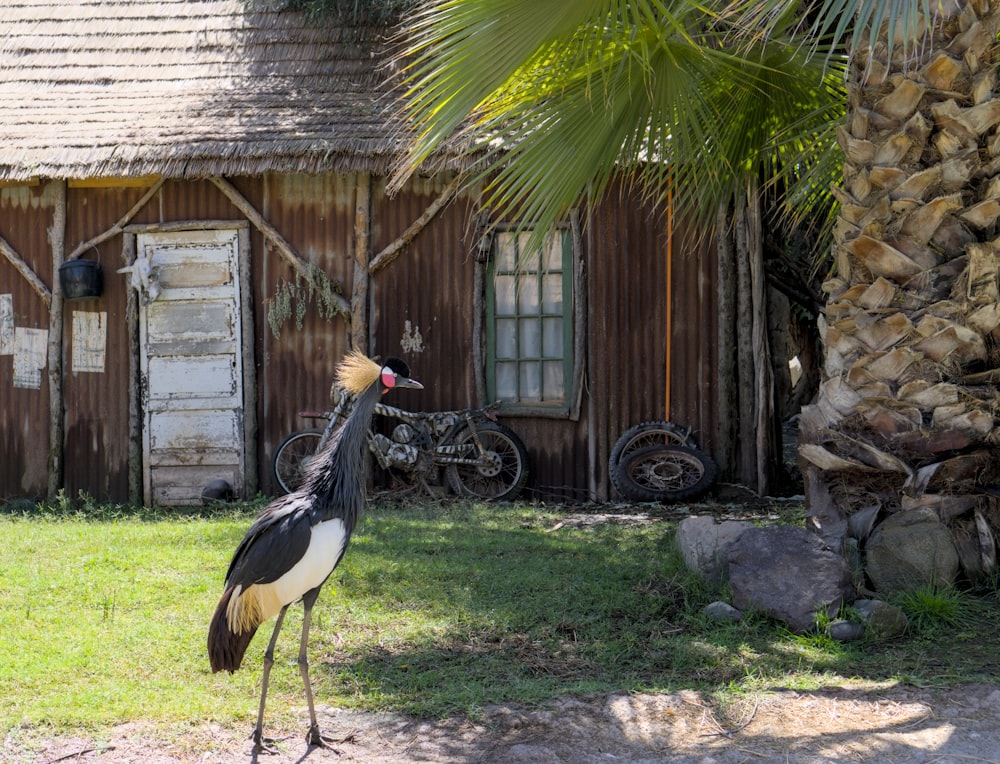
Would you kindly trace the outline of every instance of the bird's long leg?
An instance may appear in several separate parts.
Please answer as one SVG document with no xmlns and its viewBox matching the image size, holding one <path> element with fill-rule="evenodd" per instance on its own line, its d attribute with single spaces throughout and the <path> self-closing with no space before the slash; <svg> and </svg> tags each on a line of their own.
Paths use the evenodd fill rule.
<svg viewBox="0 0 1000 764">
<path fill-rule="evenodd" d="M 257 721 L 252 737 L 254 741 L 254 751 L 272 753 L 271 749 L 265 745 L 266 741 L 263 736 L 263 721 L 270 671 L 274 661 L 274 651 L 276 643 L 288 606 L 286 605 L 280 610 L 269 642 L 265 652 L 262 677 L 262 686 Z"/>
<path fill-rule="evenodd" d="M 318 588 L 307 593 L 303 598 L 304 613 L 299 653 L 297 661 L 304 685 L 305 696 L 307 701 L 310 720 L 310 726 L 307 740 L 310 746 L 330 747 L 331 741 L 323 737 L 320 732 L 312 693 L 307 654 L 308 640 L 312 610 L 319 593 Z"/>
</svg>

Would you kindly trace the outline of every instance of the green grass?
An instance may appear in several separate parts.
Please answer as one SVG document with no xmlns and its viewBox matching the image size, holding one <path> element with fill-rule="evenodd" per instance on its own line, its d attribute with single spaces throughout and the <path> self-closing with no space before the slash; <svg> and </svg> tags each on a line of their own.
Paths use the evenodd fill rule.
<svg viewBox="0 0 1000 764">
<path fill-rule="evenodd" d="M 343 562 L 321 594 L 314 616 L 310 655 L 319 703 L 435 716 L 477 712 L 488 703 L 540 703 L 566 693 L 690 688 L 718 694 L 781 687 L 807 688 L 858 681 L 934 684 L 992 680 L 1000 667 L 1000 614 L 993 594 L 964 598 L 961 619 L 943 628 L 929 605 L 906 639 L 845 645 L 823 638 L 794 637 L 769 620 L 752 616 L 735 625 L 706 622 L 700 609 L 719 595 L 685 573 L 672 544 L 674 525 L 665 519 L 644 525 L 558 526 L 564 511 L 549 506 L 432 505 L 374 508 L 364 516 Z M 97 729 L 124 721 L 251 723 L 255 713 L 263 650 L 271 625 L 265 625 L 252 644 L 241 672 L 211 675 L 205 649 L 206 629 L 232 552 L 258 507 L 206 515 L 183 515 L 90 507 L 82 514 L 62 505 L 49 512 L 0 516 L 0 737 L 12 728 Z M 295 664 L 301 608 L 291 608 L 279 643 L 268 706 L 269 719 L 288 722 L 304 705 Z"/>
</svg>

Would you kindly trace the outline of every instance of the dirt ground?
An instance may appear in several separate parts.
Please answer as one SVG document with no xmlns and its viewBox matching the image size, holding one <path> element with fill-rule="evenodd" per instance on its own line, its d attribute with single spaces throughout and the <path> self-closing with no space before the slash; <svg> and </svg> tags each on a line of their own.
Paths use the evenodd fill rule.
<svg viewBox="0 0 1000 764">
<path fill-rule="evenodd" d="M 781 691 L 746 697 L 723 709 L 696 693 L 612 695 L 583 699 L 570 697 L 539 711 L 495 706 L 477 723 L 458 718 L 434 722 L 321 707 L 323 733 L 338 739 L 335 752 L 305 745 L 305 717 L 299 729 L 267 730 L 280 735 L 277 754 L 260 756 L 258 761 L 273 764 L 318 764 L 354 762 L 369 764 L 408 764 L 416 762 L 515 764 L 604 764 L 608 762 L 692 764 L 788 763 L 801 764 L 852 762 L 906 764 L 960 764 L 1000 762 L 1000 684 L 978 684 L 941 691 L 900 687 L 834 688 L 819 692 Z M 0 763 L 105 762 L 109 764 L 165 764 L 170 763 L 231 764 L 256 761 L 247 738 L 252 719 L 243 730 L 204 725 L 170 731 L 134 723 L 114 729 L 108 738 L 7 739 L 0 754 Z"/>
</svg>

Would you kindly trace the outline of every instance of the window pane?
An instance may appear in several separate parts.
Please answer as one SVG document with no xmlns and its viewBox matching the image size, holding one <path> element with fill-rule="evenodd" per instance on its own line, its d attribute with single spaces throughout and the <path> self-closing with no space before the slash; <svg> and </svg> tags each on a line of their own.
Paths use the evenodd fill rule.
<svg viewBox="0 0 1000 764">
<path fill-rule="evenodd" d="M 539 363 L 535 362 L 525 362 L 520 364 L 520 400 L 526 400 L 537 401 L 541 400 L 540 377 Z"/>
<path fill-rule="evenodd" d="M 496 311 L 497 315 L 516 315 L 515 300 L 515 276 L 495 276 L 495 297 Z"/>
<path fill-rule="evenodd" d="M 545 318 L 542 322 L 542 329 L 543 333 L 542 342 L 542 355 L 547 358 L 563 358 L 563 318 Z"/>
<path fill-rule="evenodd" d="M 520 252 L 518 267 L 522 272 L 538 272 L 540 269 L 540 262 L 539 251 L 536 249 L 528 249 L 528 243 L 531 236 L 531 232 L 526 232 L 519 235 L 518 243 Z"/>
<path fill-rule="evenodd" d="M 569 240 L 565 230 L 547 235 L 539 248 L 528 248 L 532 232 L 515 233 L 509 230 L 496 232 L 493 242 L 492 278 L 487 282 L 488 296 L 488 388 L 492 398 L 525 404 L 527 409 L 542 405 L 559 410 L 565 407 L 572 394 L 572 381 L 565 371 L 573 365 L 573 344 L 567 343 L 574 307 L 572 271 L 567 260 Z"/>
<path fill-rule="evenodd" d="M 561 313 L 563 308 L 563 279 L 561 274 L 549 274 L 542 277 L 542 312 L 547 313 Z"/>
<path fill-rule="evenodd" d="M 539 312 L 539 306 L 538 285 L 535 276 L 521 276 L 518 285 L 518 300 L 517 305 L 518 313 L 537 315 Z"/>
<path fill-rule="evenodd" d="M 547 361 L 543 363 L 543 385 L 544 399 L 548 401 L 559 400 L 565 398 L 565 385 L 564 380 L 563 365 L 561 361 Z"/>
<path fill-rule="evenodd" d="M 512 362 L 496 363 L 496 390 L 498 399 L 510 401 L 517 400 L 517 364 Z"/>
<path fill-rule="evenodd" d="M 511 272 L 516 269 L 516 252 L 515 241 L 510 233 L 498 233 L 496 236 L 497 270 Z"/>
<path fill-rule="evenodd" d="M 528 319 L 519 319 L 518 324 L 518 358 L 531 358 L 536 359 L 541 356 L 540 331 L 539 323 L 538 319 L 532 318 Z"/>
<path fill-rule="evenodd" d="M 546 238 L 545 255 L 545 270 L 550 271 L 562 270 L 563 264 L 562 235 L 554 234 Z"/>
<path fill-rule="evenodd" d="M 496 354 L 498 358 L 511 359 L 515 359 L 517 355 L 516 350 L 516 321 L 513 319 L 498 319 L 496 333 Z"/>
</svg>

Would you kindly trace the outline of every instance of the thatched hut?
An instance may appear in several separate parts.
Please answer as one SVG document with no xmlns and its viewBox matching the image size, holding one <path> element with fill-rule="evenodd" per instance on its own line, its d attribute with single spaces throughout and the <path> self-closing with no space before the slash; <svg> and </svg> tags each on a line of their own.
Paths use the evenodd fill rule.
<svg viewBox="0 0 1000 764">
<path fill-rule="evenodd" d="M 584 223 L 569 221 L 558 243 L 560 304 L 531 315 L 558 325 L 558 344 L 520 359 L 527 382 L 508 388 L 489 296 L 498 278 L 496 249 L 505 236 L 483 237 L 483 211 L 472 192 L 458 193 L 447 161 L 390 197 L 384 183 L 396 155 L 381 24 L 321 24 L 280 6 L 237 0 L 7 0 L 0 8 L 0 356 L 0 498 L 86 494 L 100 500 L 177 504 L 195 502 L 207 481 L 224 477 L 242 496 L 271 491 L 270 454 L 286 433 L 304 425 L 295 412 L 326 405 L 333 366 L 350 345 L 406 358 L 427 389 L 404 403 L 418 409 L 463 408 L 499 395 L 510 399 L 504 419 L 527 443 L 532 460 L 531 497 L 602 501 L 612 496 L 606 469 L 609 450 L 623 430 L 645 419 L 669 419 L 686 424 L 709 451 L 721 426 L 718 411 L 714 259 L 681 255 L 684 230 L 625 194 L 607 197 Z M 552 387 L 532 387 L 531 372 L 545 368 Z M 100 285 L 85 283 L 100 269 Z"/>
</svg>

